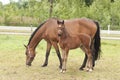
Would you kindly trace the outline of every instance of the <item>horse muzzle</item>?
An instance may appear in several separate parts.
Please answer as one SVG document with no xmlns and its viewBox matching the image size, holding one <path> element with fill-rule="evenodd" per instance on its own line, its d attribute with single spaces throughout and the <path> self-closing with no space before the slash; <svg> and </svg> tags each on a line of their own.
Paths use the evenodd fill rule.
<svg viewBox="0 0 120 80">
<path fill-rule="evenodd" d="M 33 62 L 34 57 L 29 58 L 26 62 L 26 65 L 29 66 L 31 66 L 32 60 Z"/>
<path fill-rule="evenodd" d="M 30 62 L 26 62 L 27 67 L 28 66 L 31 66 L 31 63 Z"/>
<path fill-rule="evenodd" d="M 58 36 L 63 36 L 60 34 L 58 34 Z"/>
<path fill-rule="evenodd" d="M 27 57 L 26 61 L 26 65 L 29 66 L 31 66 L 31 64 L 34 59 L 34 57 Z"/>
<path fill-rule="evenodd" d="M 62 36 L 62 31 L 60 30 L 58 30 L 58 36 Z"/>
</svg>

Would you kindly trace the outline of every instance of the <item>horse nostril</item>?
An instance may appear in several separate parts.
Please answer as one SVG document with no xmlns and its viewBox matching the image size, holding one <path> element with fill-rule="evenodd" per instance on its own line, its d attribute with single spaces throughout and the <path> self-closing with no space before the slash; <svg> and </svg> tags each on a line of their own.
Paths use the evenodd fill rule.
<svg viewBox="0 0 120 80">
<path fill-rule="evenodd" d="M 26 63 L 27 66 L 31 66 L 31 63 L 29 62 Z"/>
<path fill-rule="evenodd" d="M 31 64 L 26 64 L 27 66 L 31 66 Z"/>
<path fill-rule="evenodd" d="M 61 34 L 58 34 L 58 36 L 61 36 Z"/>
</svg>

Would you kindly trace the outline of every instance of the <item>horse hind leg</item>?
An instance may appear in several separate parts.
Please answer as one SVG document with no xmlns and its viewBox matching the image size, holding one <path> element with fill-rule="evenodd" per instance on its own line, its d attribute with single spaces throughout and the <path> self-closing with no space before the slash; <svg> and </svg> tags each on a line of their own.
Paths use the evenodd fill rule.
<svg viewBox="0 0 120 80">
<path fill-rule="evenodd" d="M 81 66 L 83 67 L 82 70 L 84 67 L 84 70 L 88 71 L 92 71 L 93 67 L 92 60 L 92 56 L 91 49 L 89 47 L 81 46 L 80 48 L 85 52 L 86 58 L 86 62 L 84 59 L 85 63 Z M 80 68 L 81 71 L 81 67 Z"/>
<path fill-rule="evenodd" d="M 87 56 L 85 52 L 84 62 L 83 60 L 82 66 L 78 69 L 80 70 L 84 70 L 84 68 L 85 68 L 88 57 Z"/>
<path fill-rule="evenodd" d="M 93 68 L 95 65 L 95 52 L 94 43 L 94 39 L 91 39 L 91 43 L 90 47 L 93 58 Z"/>
<path fill-rule="evenodd" d="M 83 69 L 87 66 L 86 65 L 88 57 L 86 53 L 85 47 L 82 45 L 80 47 L 83 52 L 85 52 L 85 56 L 82 66 L 78 69 L 81 70 L 85 70 Z"/>
<path fill-rule="evenodd" d="M 93 59 L 92 61 L 93 57 L 91 53 L 90 48 L 87 53 L 88 59 L 86 65 L 86 70 L 90 72 L 93 70 Z"/>
<path fill-rule="evenodd" d="M 51 46 L 52 46 L 50 42 L 47 42 L 47 46 L 45 59 L 44 64 L 43 63 L 42 67 L 46 67 L 48 64 L 48 60 L 51 48 Z"/>
<path fill-rule="evenodd" d="M 95 65 L 95 53 L 94 44 L 92 42 L 91 47 L 91 51 L 93 58 L 92 62 L 93 60 L 93 68 Z"/>
<path fill-rule="evenodd" d="M 84 49 L 86 54 L 88 58 L 87 60 L 86 67 L 87 71 L 92 71 L 93 69 L 93 56 L 91 47 L 92 45 L 92 41 L 90 37 L 88 36 L 85 38 L 88 39 L 87 42 L 87 44 L 84 44 Z"/>
</svg>

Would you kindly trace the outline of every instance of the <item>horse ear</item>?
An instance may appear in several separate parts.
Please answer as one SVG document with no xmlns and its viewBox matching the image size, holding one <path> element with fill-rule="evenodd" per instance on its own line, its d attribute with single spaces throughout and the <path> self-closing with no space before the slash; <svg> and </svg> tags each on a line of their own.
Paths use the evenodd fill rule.
<svg viewBox="0 0 120 80">
<path fill-rule="evenodd" d="M 24 43 L 24 47 L 27 48 L 27 47 Z"/>
<path fill-rule="evenodd" d="M 60 23 L 58 19 L 57 22 L 58 25 Z"/>
<path fill-rule="evenodd" d="M 64 20 L 63 19 L 62 24 L 64 24 Z"/>
</svg>

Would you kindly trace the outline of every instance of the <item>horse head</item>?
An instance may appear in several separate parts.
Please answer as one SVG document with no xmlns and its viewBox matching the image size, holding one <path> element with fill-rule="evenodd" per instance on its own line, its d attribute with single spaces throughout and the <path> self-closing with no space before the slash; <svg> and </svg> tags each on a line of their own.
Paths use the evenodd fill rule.
<svg viewBox="0 0 120 80">
<path fill-rule="evenodd" d="M 62 36 L 65 26 L 64 24 L 64 20 L 57 20 L 58 28 L 57 26 L 58 32 L 57 30 L 58 36 Z"/>
<path fill-rule="evenodd" d="M 35 51 L 29 48 L 29 46 L 24 45 L 26 49 L 26 53 L 25 51 L 26 57 L 26 65 L 31 66 L 31 64 L 35 56 Z"/>
</svg>

